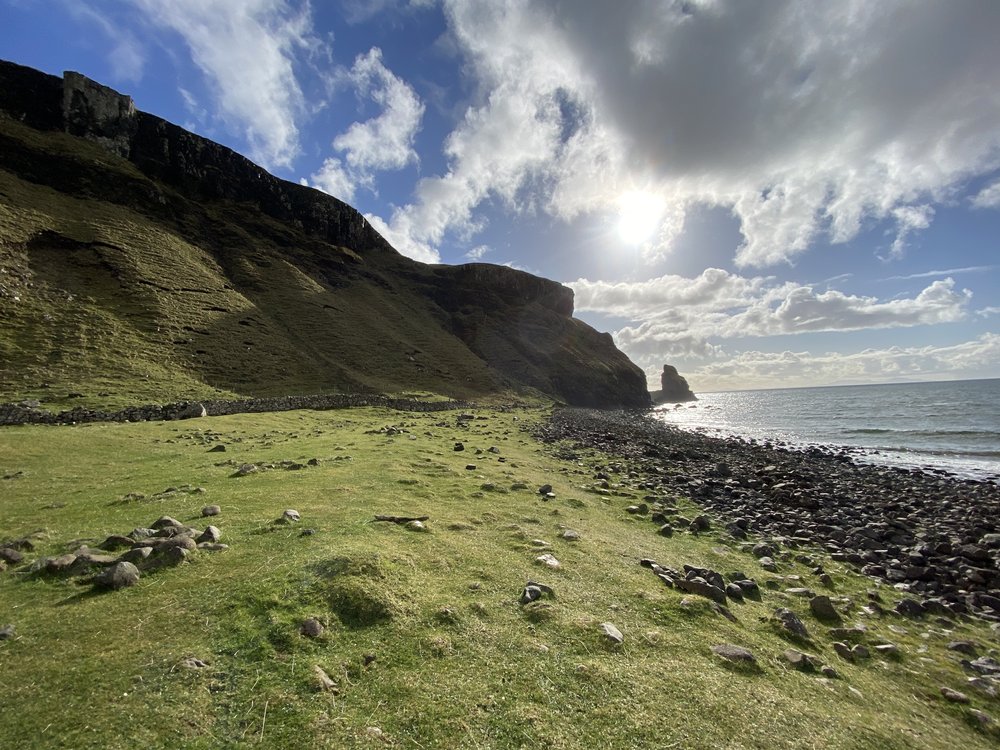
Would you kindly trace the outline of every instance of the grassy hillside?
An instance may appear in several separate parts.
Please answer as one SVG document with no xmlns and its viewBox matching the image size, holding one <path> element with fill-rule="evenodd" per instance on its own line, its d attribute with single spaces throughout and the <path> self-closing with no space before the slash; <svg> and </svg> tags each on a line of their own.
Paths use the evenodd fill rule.
<svg viewBox="0 0 1000 750">
<path fill-rule="evenodd" d="M 831 574 L 844 625 L 865 624 L 868 647 L 891 640 L 900 652 L 848 663 L 833 653 L 830 631 L 788 587 L 817 585 L 809 567 L 790 557 L 772 574 L 723 533 L 656 535 L 655 526 L 624 511 L 643 498 L 642 477 L 601 455 L 567 445 L 542 446 L 521 429 L 544 416 L 543 410 L 476 411 L 474 419 L 368 410 L 223 416 L 186 422 L 6 428 L 0 434 L 0 541 L 28 537 L 35 548 L 0 575 L 0 625 L 15 624 L 15 637 L 0 641 L 0 666 L 4 679 L 0 747 L 183 747 L 754 748 L 995 748 L 998 735 L 976 719 L 971 709 L 995 713 L 995 700 L 970 690 L 949 642 L 968 638 L 992 654 L 994 636 L 981 621 L 914 620 L 864 611 L 868 590 L 878 589 L 887 609 L 897 594 L 807 549 Z M 165 514 L 200 528 L 214 522 L 229 550 L 195 552 L 182 565 L 144 574 L 133 588 L 98 594 L 78 576 L 29 573 L 31 562 L 148 525 Z M 639 560 L 647 557 L 678 570 L 685 564 L 746 573 L 759 581 L 763 600 L 729 604 L 734 622 L 713 609 L 710 601 L 665 587 Z M 815 654 L 840 674 L 834 679 L 793 669 L 781 655 L 790 646 Z M 793 608 L 808 627 L 811 641 L 789 640 L 768 620 L 777 607 Z M 724 642 L 751 648 L 758 666 L 738 667 L 715 656 L 710 647 Z M 372 520 L 376 513 L 430 517 L 423 532 Z M 524 607 L 517 601 L 529 578 L 551 586 L 554 593 Z M 972 706 L 948 703 L 940 695 L 942 685 L 969 692 Z M 612 622 L 625 637 L 616 647 L 600 631 L 601 623 Z M 318 638 L 300 633 L 309 617 L 325 626 Z M 286 508 L 302 514 L 298 523 L 275 524 Z M 544 552 L 559 559 L 558 571 L 534 562 Z M 682 497 L 665 499 L 689 515 L 697 509 Z M 262 468 L 245 476 L 232 476 L 246 462 Z M 203 506 L 219 504 L 220 515 L 202 519 Z M 319 689 L 317 666 L 332 683 Z M 553 499 L 536 492 L 551 483 Z"/>
<path fill-rule="evenodd" d="M 172 173 L 187 164 L 203 181 L 183 171 L 170 182 L 150 178 L 130 162 L 82 138 L 31 128 L 0 113 L 0 402 L 31 398 L 54 410 L 80 405 L 100 407 L 214 397 L 288 395 L 329 392 L 398 392 L 416 388 L 463 399 L 510 389 L 537 391 L 581 405 L 648 405 L 643 374 L 604 336 L 572 317 L 572 293 L 561 285 L 506 268 L 427 266 L 399 255 L 371 230 L 356 211 L 318 192 L 277 180 L 224 148 L 163 123 L 165 162 L 145 157 L 148 170 Z M 209 152 L 239 173 L 232 177 L 269 188 L 262 196 L 205 197 L 206 185 L 226 185 L 227 176 L 196 160 Z M 310 214 L 276 218 L 273 203 L 300 201 L 289 210 L 328 212 L 327 233 L 321 237 Z M 342 236 L 365 245 L 349 248 L 328 239 Z M 350 226 L 328 228 L 334 219 Z M 169 149 L 189 148 L 186 157 Z"/>
<path fill-rule="evenodd" d="M 76 184 L 73 195 L 0 171 L 0 260 L 3 293 L 0 297 L 0 400 L 28 396 L 58 407 L 71 392 L 88 404 L 131 403 L 189 395 L 193 398 L 237 394 L 277 395 L 336 390 L 399 390 L 406 387 L 431 388 L 463 397 L 497 388 L 498 378 L 428 311 L 428 306 L 400 285 L 389 290 L 354 252 L 299 236 L 289 229 L 240 205 L 197 205 L 139 175 L 126 161 L 112 157 L 87 142 L 59 134 L 43 134 L 1 119 L 9 148 L 58 150 L 60 168 L 72 174 L 82 170 L 106 181 L 134 181 L 147 191 L 160 191 L 175 217 L 152 218 L 140 200 L 136 207 L 90 197 Z"/>
</svg>

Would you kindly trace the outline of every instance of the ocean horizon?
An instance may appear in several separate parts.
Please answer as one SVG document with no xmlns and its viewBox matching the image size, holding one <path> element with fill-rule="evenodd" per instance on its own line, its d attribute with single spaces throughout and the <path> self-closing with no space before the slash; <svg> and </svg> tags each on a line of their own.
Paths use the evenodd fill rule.
<svg viewBox="0 0 1000 750">
<path fill-rule="evenodd" d="M 698 393 L 698 402 L 662 405 L 653 410 L 657 418 L 669 424 L 710 435 L 735 436 L 797 447 L 819 445 L 845 448 L 859 461 L 947 472 L 963 478 L 1000 481 L 1000 378 L 760 389 Z"/>
</svg>

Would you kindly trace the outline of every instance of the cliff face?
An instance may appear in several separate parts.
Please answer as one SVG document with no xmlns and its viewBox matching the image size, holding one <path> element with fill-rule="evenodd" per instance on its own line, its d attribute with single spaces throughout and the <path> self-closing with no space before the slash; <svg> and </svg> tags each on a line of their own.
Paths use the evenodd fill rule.
<svg viewBox="0 0 1000 750">
<path fill-rule="evenodd" d="M 73 72 L 61 79 L 0 61 L 0 271 L 0 400 L 76 389 L 89 399 L 96 388 L 123 398 L 168 400 L 196 395 L 267 395 L 337 390 L 372 391 L 430 390 L 463 398 L 524 385 L 576 405 L 642 407 L 650 404 L 642 373 L 603 335 L 573 318 L 573 291 L 554 282 L 497 265 L 427 266 L 400 256 L 355 209 L 321 192 L 276 178 L 231 150 L 136 109 L 131 99 Z"/>
</svg>

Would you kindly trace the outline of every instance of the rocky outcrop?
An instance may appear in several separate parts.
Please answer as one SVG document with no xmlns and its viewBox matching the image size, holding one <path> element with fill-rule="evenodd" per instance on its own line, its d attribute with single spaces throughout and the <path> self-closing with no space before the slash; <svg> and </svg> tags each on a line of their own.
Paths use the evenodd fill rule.
<svg viewBox="0 0 1000 750">
<path fill-rule="evenodd" d="M 65 334 L 53 313 L 67 299 L 87 300 L 72 322 L 89 332 L 106 330 L 105 320 L 123 322 L 116 347 L 156 348 L 156 362 L 222 390 L 248 396 L 309 393 L 429 390 L 464 399 L 505 388 L 527 388 L 579 406 L 645 408 L 650 404 L 642 372 L 603 335 L 573 317 L 573 291 L 561 284 L 508 268 L 483 264 L 428 266 L 399 255 L 357 210 L 325 193 L 275 177 L 235 152 L 136 108 L 131 98 L 73 72 L 59 78 L 0 60 L 0 167 L 26 187 L 11 197 L 13 209 L 31 218 L 34 229 L 15 247 L 18 286 L 8 297 L 32 290 L 37 306 L 3 309 L 5 296 L 0 294 L 0 319 L 7 325 L 75 343 L 85 338 Z M 0 355 L 24 357 L 0 375 L 0 391 L 13 401 L 29 395 L 10 384 L 26 380 L 14 367 L 34 372 L 38 383 L 56 381 L 42 350 L 6 349 L 0 336 Z M 76 370 L 102 367 L 89 348 L 67 351 L 52 345 L 58 358 L 78 358 Z M 136 231 L 107 238 L 99 217 L 117 213 Z M 165 234 L 187 247 L 180 256 L 160 241 Z M 148 377 L 140 363 L 117 377 Z M 43 207 L 32 186 L 53 190 Z M 168 265 L 187 282 L 162 277 Z M 80 213 L 78 222 L 63 221 L 69 210 Z M 186 394 L 162 392 L 164 402 Z M 52 136 L 28 135 L 25 126 Z M 52 201 L 69 199 L 62 209 Z"/>
<path fill-rule="evenodd" d="M 687 402 L 697 400 L 696 396 L 691 390 L 685 378 L 680 375 L 674 366 L 665 364 L 661 375 L 661 390 L 650 393 L 654 404 Z"/>
</svg>

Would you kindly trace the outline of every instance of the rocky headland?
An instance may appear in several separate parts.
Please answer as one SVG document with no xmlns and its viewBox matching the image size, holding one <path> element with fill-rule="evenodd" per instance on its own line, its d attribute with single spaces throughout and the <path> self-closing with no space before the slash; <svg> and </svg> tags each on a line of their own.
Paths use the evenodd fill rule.
<svg viewBox="0 0 1000 750">
<path fill-rule="evenodd" d="M 648 502 L 632 510 L 646 515 L 666 533 L 697 528 L 705 521 L 684 519 L 665 511 L 675 497 L 689 497 L 717 520 L 732 538 L 753 541 L 752 550 L 764 565 L 779 570 L 783 560 L 802 555 L 803 550 L 815 549 L 910 594 L 896 609 L 906 616 L 973 614 L 1000 623 L 1000 486 L 992 482 L 961 479 L 935 472 L 858 463 L 841 449 L 816 447 L 802 450 L 737 438 L 720 438 L 679 430 L 644 414 L 559 409 L 538 434 L 543 440 L 599 449 L 621 459 L 611 469 L 641 480 Z M 823 570 L 817 565 L 816 584 L 823 586 Z"/>
</svg>

